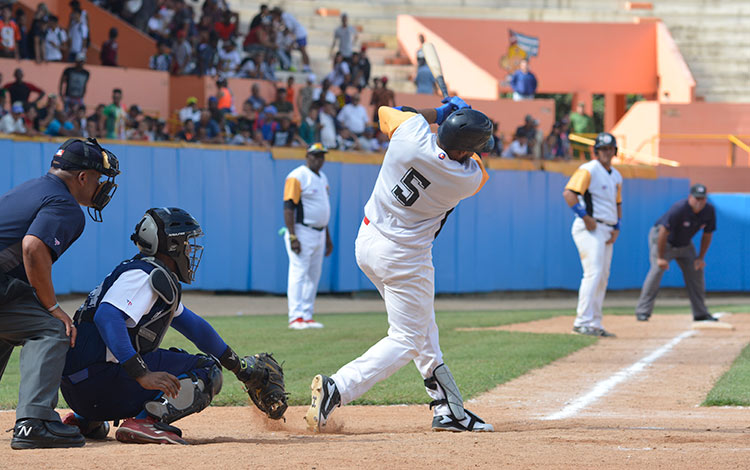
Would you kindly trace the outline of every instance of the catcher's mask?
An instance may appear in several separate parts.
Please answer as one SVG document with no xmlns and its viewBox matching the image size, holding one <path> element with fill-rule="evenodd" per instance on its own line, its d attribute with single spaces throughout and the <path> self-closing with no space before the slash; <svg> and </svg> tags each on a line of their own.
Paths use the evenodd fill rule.
<svg viewBox="0 0 750 470">
<path fill-rule="evenodd" d="M 158 252 L 171 257 L 177 265 L 177 275 L 180 280 L 188 284 L 192 283 L 203 253 L 203 246 L 197 243 L 197 238 L 204 235 L 199 224 L 187 211 L 177 208 L 150 208 L 136 226 L 131 238 L 141 253 L 152 257 Z"/>
<path fill-rule="evenodd" d="M 92 198 L 92 203 L 88 210 L 90 217 L 96 222 L 102 222 L 102 211 L 112 198 L 117 188 L 115 177 L 120 173 L 118 160 L 114 154 L 100 146 L 95 138 L 89 138 L 85 141 L 78 139 L 70 139 L 63 143 L 54 155 L 51 166 L 69 171 L 94 169 L 108 178 L 100 183 Z"/>
</svg>

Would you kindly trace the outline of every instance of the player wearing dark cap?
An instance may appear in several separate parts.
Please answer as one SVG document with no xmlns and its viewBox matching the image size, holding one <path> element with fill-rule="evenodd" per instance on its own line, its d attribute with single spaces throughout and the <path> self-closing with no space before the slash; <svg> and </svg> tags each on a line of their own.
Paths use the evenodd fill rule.
<svg viewBox="0 0 750 470">
<path fill-rule="evenodd" d="M 707 188 L 701 184 L 696 184 L 691 187 L 688 198 L 678 201 L 666 213 L 660 217 L 648 234 L 651 267 L 644 282 L 635 312 L 638 321 L 647 321 L 651 316 L 663 274 L 668 269 L 670 261 L 674 259 L 682 271 L 691 304 L 692 312 L 695 321 L 718 321 L 709 312 L 705 304 L 704 259 L 711 242 L 712 235 L 716 228 L 715 208 L 707 201 Z M 701 229 L 703 230 L 698 256 L 691 239 Z"/>
<path fill-rule="evenodd" d="M 19 185 L 0 197 L 0 378 L 4 371 L 14 346 L 23 346 L 20 361 L 21 380 L 14 432 L 10 447 L 16 449 L 83 446 L 85 441 L 77 428 L 64 425 L 55 410 L 58 398 L 58 390 L 68 348 L 75 344 L 76 330 L 67 314 L 57 302 L 51 275 L 51 266 L 82 233 L 85 225 L 85 216 L 79 205 L 87 206 L 92 219 L 101 222 L 101 211 L 108 203 L 116 188 L 114 177 L 119 174 L 118 161 L 112 153 L 104 149 L 93 138 L 86 141 L 71 139 L 63 144 L 54 155 L 48 174 Z"/>
</svg>

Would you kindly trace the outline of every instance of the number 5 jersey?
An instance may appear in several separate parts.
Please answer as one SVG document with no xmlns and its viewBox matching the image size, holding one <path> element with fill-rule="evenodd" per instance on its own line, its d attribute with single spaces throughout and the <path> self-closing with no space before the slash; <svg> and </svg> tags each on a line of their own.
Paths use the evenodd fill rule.
<svg viewBox="0 0 750 470">
<path fill-rule="evenodd" d="M 391 139 L 371 197 L 365 206 L 365 217 L 387 238 L 404 245 L 425 247 L 434 240 L 449 214 L 461 200 L 477 193 L 489 178 L 480 159 L 476 154 L 462 163 L 450 159 L 445 151 L 438 146 L 437 135 L 431 132 L 430 126 L 422 115 L 382 106 L 379 110 L 380 127 Z"/>
</svg>

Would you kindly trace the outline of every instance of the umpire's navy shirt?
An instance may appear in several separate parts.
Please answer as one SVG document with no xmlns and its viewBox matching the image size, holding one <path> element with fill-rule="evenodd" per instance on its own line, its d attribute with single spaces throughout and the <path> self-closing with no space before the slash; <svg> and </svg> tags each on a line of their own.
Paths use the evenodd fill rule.
<svg viewBox="0 0 750 470">
<path fill-rule="evenodd" d="M 50 172 L 43 176 L 26 182 L 12 189 L 0 197 L 0 270 L 14 277 L 28 282 L 23 264 L 22 247 L 22 239 L 27 235 L 32 235 L 40 239 L 49 247 L 53 263 L 81 235 L 85 226 L 85 215 L 78 203 L 62 180 Z"/>
<path fill-rule="evenodd" d="M 716 230 L 716 224 L 715 209 L 711 204 L 707 202 L 704 208 L 699 212 L 695 213 L 690 206 L 687 198 L 676 203 L 663 215 L 658 220 L 655 224 L 664 226 L 669 232 L 668 239 L 668 243 L 674 247 L 682 247 L 688 245 L 691 241 L 694 235 L 701 229 L 706 233 L 710 233 Z"/>
</svg>

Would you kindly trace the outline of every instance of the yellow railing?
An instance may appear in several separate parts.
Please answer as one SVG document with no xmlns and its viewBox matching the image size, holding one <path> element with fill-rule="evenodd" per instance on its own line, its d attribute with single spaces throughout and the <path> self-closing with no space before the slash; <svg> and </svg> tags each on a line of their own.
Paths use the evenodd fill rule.
<svg viewBox="0 0 750 470">
<path fill-rule="evenodd" d="M 622 143 L 618 145 L 618 158 L 624 163 L 632 162 L 653 165 L 658 164 L 676 167 L 680 166 L 680 163 L 676 161 L 662 158 L 656 155 L 643 152 L 639 150 L 633 150 L 626 147 L 624 139 L 621 139 Z M 595 140 L 584 135 L 596 136 L 592 134 L 585 134 L 581 135 L 573 134 L 569 134 L 569 140 L 589 146 L 594 146 Z"/>
<path fill-rule="evenodd" d="M 649 144 L 653 153 L 658 152 L 659 142 L 662 140 L 666 140 L 694 142 L 705 142 L 721 144 L 725 142 L 728 146 L 728 153 L 725 166 L 732 167 L 736 165 L 736 150 L 738 147 L 742 150 L 748 153 L 748 158 L 750 161 L 750 145 L 744 143 L 741 139 L 750 139 L 750 135 L 714 134 L 654 134 L 651 138 L 643 142 L 638 148 L 639 151 Z"/>
</svg>

